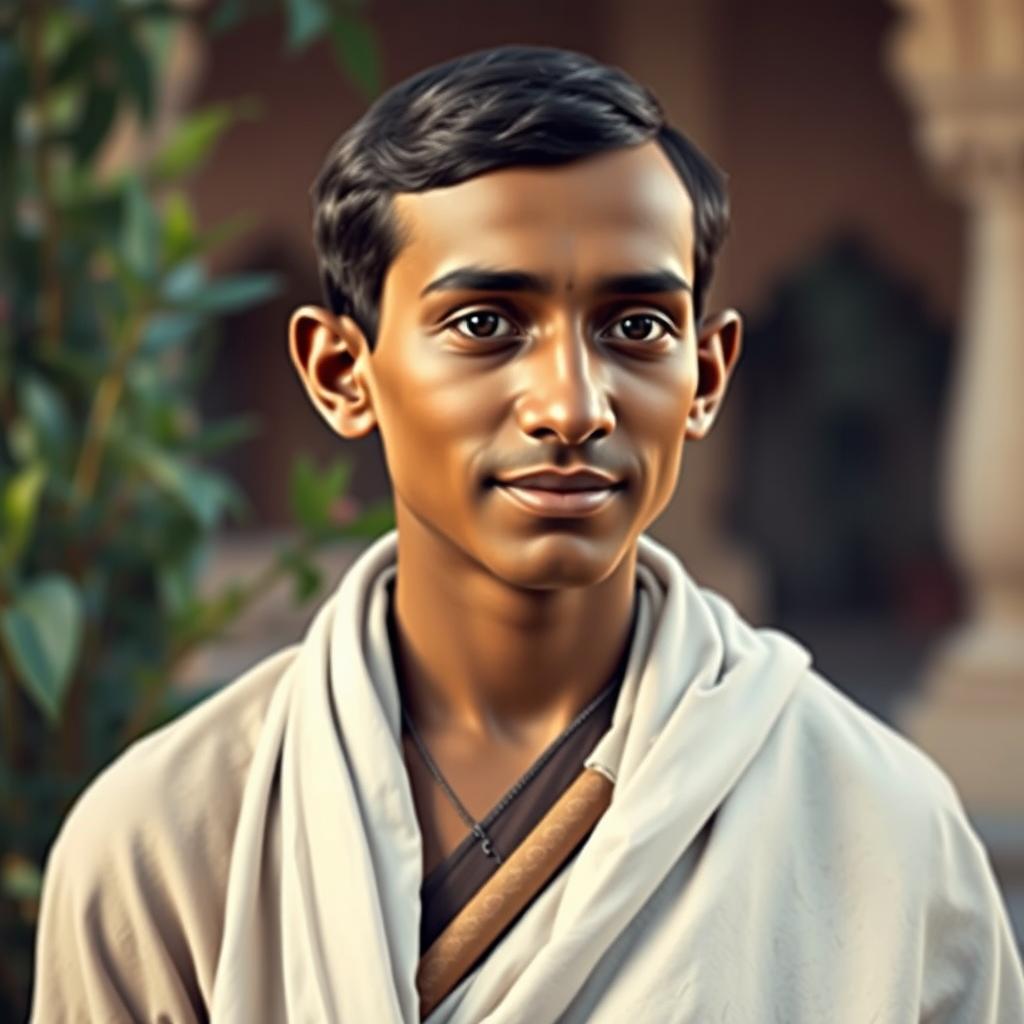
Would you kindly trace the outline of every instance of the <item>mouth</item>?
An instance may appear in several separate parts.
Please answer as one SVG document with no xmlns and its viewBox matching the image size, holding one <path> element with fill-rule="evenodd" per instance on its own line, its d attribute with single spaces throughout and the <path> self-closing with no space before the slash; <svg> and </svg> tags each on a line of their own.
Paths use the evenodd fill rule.
<svg viewBox="0 0 1024 1024">
<path fill-rule="evenodd" d="M 526 477 L 521 480 L 513 481 L 491 480 L 492 486 L 503 493 L 519 507 L 534 514 L 559 518 L 582 517 L 596 514 L 604 509 L 624 487 L 624 483 L 593 480 L 575 480 L 553 481 Z"/>
</svg>

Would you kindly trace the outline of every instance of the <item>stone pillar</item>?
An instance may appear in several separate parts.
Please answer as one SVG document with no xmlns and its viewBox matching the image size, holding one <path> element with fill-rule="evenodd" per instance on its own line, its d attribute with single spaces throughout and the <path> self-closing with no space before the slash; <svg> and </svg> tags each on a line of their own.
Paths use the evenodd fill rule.
<svg viewBox="0 0 1024 1024">
<path fill-rule="evenodd" d="M 945 467 L 942 520 L 949 547 L 963 578 L 969 599 L 967 619 L 935 654 L 921 695 L 906 707 L 902 726 L 949 771 L 970 810 L 1020 821 L 1024 811 L 1024 0 L 899 0 L 905 14 L 891 41 L 890 65 L 915 114 L 921 151 L 934 173 L 965 204 L 968 221 L 968 266 L 961 332 L 944 443 Z"/>
</svg>

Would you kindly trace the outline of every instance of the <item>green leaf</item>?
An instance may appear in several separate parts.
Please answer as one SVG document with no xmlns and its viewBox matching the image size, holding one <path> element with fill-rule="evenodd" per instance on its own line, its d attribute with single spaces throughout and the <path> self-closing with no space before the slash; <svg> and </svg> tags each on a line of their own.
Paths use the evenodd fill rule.
<svg viewBox="0 0 1024 1024">
<path fill-rule="evenodd" d="M 222 0 L 216 6 L 208 22 L 208 31 L 214 37 L 237 27 L 242 21 L 248 12 L 248 6 L 245 0 Z"/>
<path fill-rule="evenodd" d="M 61 6 L 44 10 L 42 29 L 41 50 L 47 61 L 52 62 L 57 54 L 65 48 L 79 26 L 73 15 Z"/>
<path fill-rule="evenodd" d="M 347 487 L 351 473 L 351 464 L 349 460 L 338 460 L 325 470 L 318 470 L 310 458 L 304 454 L 293 465 L 290 482 L 290 501 L 293 513 L 303 527 L 314 534 L 327 531 L 332 527 L 334 506 Z"/>
<path fill-rule="evenodd" d="M 165 312 L 152 315 L 143 332 L 140 348 L 145 353 L 154 354 L 187 342 L 196 337 L 205 322 L 201 315 L 191 312 Z"/>
<path fill-rule="evenodd" d="M 316 594 L 323 586 L 323 574 L 317 566 L 307 557 L 297 552 L 287 552 L 282 555 L 281 562 L 292 575 L 293 587 L 293 599 L 295 603 L 300 604 L 308 600 Z"/>
<path fill-rule="evenodd" d="M 41 454 L 37 436 L 29 420 L 23 416 L 16 416 L 11 423 L 7 431 L 7 441 L 9 450 L 15 462 L 20 466 L 38 461 Z"/>
<path fill-rule="evenodd" d="M 144 281 L 151 281 L 156 273 L 160 252 L 160 223 L 156 211 L 139 177 L 131 177 L 126 183 L 124 220 L 122 225 L 120 253 L 129 270 Z"/>
<path fill-rule="evenodd" d="M 207 529 L 212 529 L 217 526 L 229 508 L 239 506 L 238 493 L 227 480 L 215 474 L 179 460 L 165 458 L 157 469 L 156 478 L 172 496 L 177 498 L 198 524 Z"/>
<path fill-rule="evenodd" d="M 251 213 L 242 213 L 228 218 L 209 228 L 200 232 L 196 246 L 196 251 L 206 253 L 229 241 L 239 238 L 258 224 L 258 217 Z"/>
<path fill-rule="evenodd" d="M 101 50 L 100 38 L 94 33 L 87 31 L 73 39 L 68 47 L 55 63 L 49 82 L 50 88 L 55 88 L 75 79 L 86 76 L 92 69 Z"/>
<path fill-rule="evenodd" d="M 34 900 L 40 897 L 42 885 L 42 874 L 38 865 L 22 855 L 15 853 L 7 853 L 3 859 L 0 869 L 0 890 L 6 897 L 16 900 Z"/>
<path fill-rule="evenodd" d="M 51 461 L 58 461 L 72 440 L 72 427 L 70 414 L 63 396 L 49 381 L 37 374 L 25 372 L 18 383 L 19 403 L 31 426 L 36 440 L 38 450 Z"/>
<path fill-rule="evenodd" d="M 163 252 L 165 264 L 171 266 L 193 254 L 199 242 L 199 232 L 192 207 L 185 193 L 181 191 L 175 191 L 167 197 L 163 207 Z"/>
<path fill-rule="evenodd" d="M 72 143 L 77 161 L 84 164 L 91 159 L 111 128 L 117 110 L 118 96 L 116 88 L 102 84 L 95 84 L 90 88 L 78 123 L 73 132 Z"/>
<path fill-rule="evenodd" d="M 342 527 L 340 533 L 346 538 L 356 537 L 370 539 L 374 539 L 395 527 L 395 519 L 393 502 L 389 499 L 381 499 L 365 508 L 358 518 L 353 522 Z"/>
<path fill-rule="evenodd" d="M 257 111 L 257 105 L 250 100 L 237 102 L 233 104 L 217 104 L 194 113 L 184 119 L 172 137 L 156 157 L 151 166 L 151 170 L 158 178 L 176 180 L 195 170 L 204 161 L 227 130 L 240 119 L 254 117 Z"/>
<path fill-rule="evenodd" d="M 246 501 L 241 491 L 226 478 L 214 473 L 183 462 L 177 472 L 177 496 L 196 521 L 207 530 L 215 529 L 228 513 L 242 516 L 246 509 Z"/>
<path fill-rule="evenodd" d="M 0 38 L 0 154 L 10 152 L 16 144 L 16 135 L 17 113 L 30 90 L 30 85 L 26 57 L 19 49 Z M 0 194 L 6 193 L 13 182 L 5 182 L 0 187 Z"/>
<path fill-rule="evenodd" d="M 165 276 L 161 290 L 162 298 L 168 303 L 176 306 L 185 304 L 194 298 L 206 282 L 206 274 L 202 265 L 197 260 L 190 260 L 180 264 Z"/>
<path fill-rule="evenodd" d="M 0 631 L 10 662 L 21 685 L 52 724 L 59 721 L 61 705 L 79 652 L 84 622 L 81 598 L 74 584 L 65 576 L 53 574 L 35 580 L 21 589 L 16 595 L 15 602 L 0 613 Z"/>
<path fill-rule="evenodd" d="M 163 19 L 181 19 L 186 21 L 194 16 L 194 12 L 187 3 L 182 3 L 178 0 L 133 0 L 133 2 L 123 10 L 123 16 L 134 24 L 144 20 L 152 20 L 158 22 Z"/>
<path fill-rule="evenodd" d="M 0 568 L 13 565 L 30 538 L 34 528 L 40 499 L 47 476 L 45 468 L 39 463 L 25 468 L 10 479 L 3 491 L 1 505 L 3 529 L 0 535 Z"/>
<path fill-rule="evenodd" d="M 140 438 L 120 438 L 122 453 L 159 487 L 178 502 L 184 510 L 203 528 L 212 529 L 218 525 L 227 510 L 241 512 L 245 505 L 242 495 L 227 478 L 203 469 L 187 460 L 168 453 Z"/>
<path fill-rule="evenodd" d="M 198 579 L 208 560 L 209 550 L 205 544 L 195 544 L 172 559 L 164 562 L 157 568 L 157 582 L 163 605 L 175 616 L 180 617 L 188 610 L 193 609 L 196 598 Z"/>
<path fill-rule="evenodd" d="M 380 54 L 375 34 L 369 24 L 354 15 L 343 11 L 336 12 L 332 20 L 331 33 L 336 61 L 368 98 L 372 98 L 380 92 L 382 79 Z"/>
<path fill-rule="evenodd" d="M 151 123 L 154 111 L 154 68 L 151 60 L 136 38 L 130 26 L 126 26 L 125 30 L 118 33 L 115 40 L 115 51 L 122 84 L 130 93 L 135 102 L 144 126 Z"/>
<path fill-rule="evenodd" d="M 277 273 L 254 273 L 217 279 L 196 293 L 187 300 L 188 308 L 208 314 L 220 315 L 241 310 L 260 303 L 279 293 L 282 287 L 282 277 Z"/>
<path fill-rule="evenodd" d="M 261 423 L 256 416 L 242 415 L 214 424 L 199 431 L 185 441 L 191 454 L 212 455 L 251 439 L 260 433 Z"/>
<path fill-rule="evenodd" d="M 288 23 L 287 47 L 289 51 L 296 52 L 307 46 L 321 36 L 327 29 L 330 21 L 329 12 L 323 0 L 286 0 Z"/>
<path fill-rule="evenodd" d="M 80 173 L 72 178 L 64 198 L 64 205 L 61 212 L 65 230 L 77 236 L 94 237 L 98 239 L 115 238 L 124 213 L 124 195 L 120 188 L 85 180 L 85 176 Z"/>
<path fill-rule="evenodd" d="M 280 275 L 272 273 L 246 274 L 220 278 L 208 283 L 202 266 L 196 261 L 189 261 L 178 266 L 165 278 L 162 290 L 162 298 L 168 303 L 192 312 L 207 315 L 219 315 L 240 310 L 259 303 L 279 293 L 282 283 Z"/>
</svg>

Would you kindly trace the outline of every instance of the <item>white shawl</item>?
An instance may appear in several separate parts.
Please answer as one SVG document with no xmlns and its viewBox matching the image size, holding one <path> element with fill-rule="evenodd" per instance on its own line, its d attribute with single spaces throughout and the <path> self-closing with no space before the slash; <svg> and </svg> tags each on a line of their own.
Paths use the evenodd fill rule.
<svg viewBox="0 0 1024 1024">
<path fill-rule="evenodd" d="M 778 633 L 749 629 L 725 602 L 695 587 L 672 554 L 645 537 L 638 552 L 639 612 L 634 644 L 612 727 L 588 760 L 618 780 L 612 805 L 582 850 L 492 954 L 431 1016 L 434 1022 L 735 1020 L 739 1021 L 912 1020 L 946 1002 L 969 1024 L 1024 1017 L 1024 998 L 1006 924 L 987 865 L 947 783 L 923 757 L 813 676 L 805 650 Z M 400 745 L 400 710 L 385 628 L 386 583 L 394 569 L 396 541 L 392 534 L 364 554 L 318 619 L 274 699 L 248 780 L 231 867 L 224 938 L 214 991 L 213 1020 L 247 1024 L 264 1019 L 253 976 L 280 975 L 289 1022 L 415 1022 L 422 848 Z M 267 810 L 278 801 L 281 809 L 282 876 L 267 876 Z M 281 956 L 267 957 L 264 893 L 280 892 Z"/>
<path fill-rule="evenodd" d="M 583 847 L 490 954 L 431 1014 L 429 1024 L 605 1024 L 708 1021 L 860 1024 L 928 1020 L 983 1024 L 1024 1021 L 1024 984 L 1006 918 L 986 857 L 946 779 L 928 759 L 817 676 L 804 649 L 778 632 L 751 629 L 723 599 L 695 585 L 673 554 L 645 536 L 638 548 L 638 620 L 612 726 L 587 760 L 617 780 L 612 804 Z M 299 649 L 251 672 L 248 688 L 269 693 L 238 790 L 240 805 L 224 869 L 219 956 L 193 967 L 214 1024 L 416 1024 L 421 841 L 400 746 L 400 708 L 386 632 L 387 585 L 396 572 L 396 535 L 390 532 L 361 555 L 318 615 Z M 44 896 L 44 925 L 53 933 L 63 926 L 56 895 Z M 163 730 L 163 764 L 193 761 L 165 753 L 189 716 Z M 143 993 L 149 1019 L 184 1020 Z M 153 738 L 133 747 L 136 779 L 147 747 Z M 39 954 L 59 951 L 60 939 L 42 936 Z M 193 820 L 183 848 L 203 829 Z"/>
</svg>

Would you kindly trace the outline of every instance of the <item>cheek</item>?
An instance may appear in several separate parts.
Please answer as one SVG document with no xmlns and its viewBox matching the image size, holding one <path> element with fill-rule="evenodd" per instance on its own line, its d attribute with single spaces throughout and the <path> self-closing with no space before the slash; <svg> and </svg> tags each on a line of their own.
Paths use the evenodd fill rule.
<svg viewBox="0 0 1024 1024">
<path fill-rule="evenodd" d="M 471 379 L 428 357 L 410 353 L 409 359 L 395 373 L 392 365 L 377 374 L 378 424 L 394 485 L 408 496 L 419 495 L 426 501 L 434 493 L 447 502 L 451 501 L 457 489 L 464 487 L 467 474 L 475 472 L 477 459 L 493 441 L 496 428 L 492 421 L 500 407 L 497 397 L 480 379 Z"/>
<path fill-rule="evenodd" d="M 690 369 L 685 363 L 645 381 L 641 401 L 634 406 L 638 411 L 628 430 L 640 470 L 642 481 L 638 512 L 646 526 L 661 513 L 671 500 L 678 483 L 687 418 L 697 387 L 696 368 Z M 664 365 L 658 369 L 666 370 Z"/>
<path fill-rule="evenodd" d="M 696 394 L 697 380 L 696 367 L 691 368 L 687 361 L 675 366 L 660 365 L 655 371 L 635 383 L 625 404 L 633 411 L 628 430 L 639 450 L 638 454 L 648 465 L 653 477 L 650 483 L 656 487 L 658 479 L 678 457 L 685 434 L 687 417 Z"/>
</svg>

